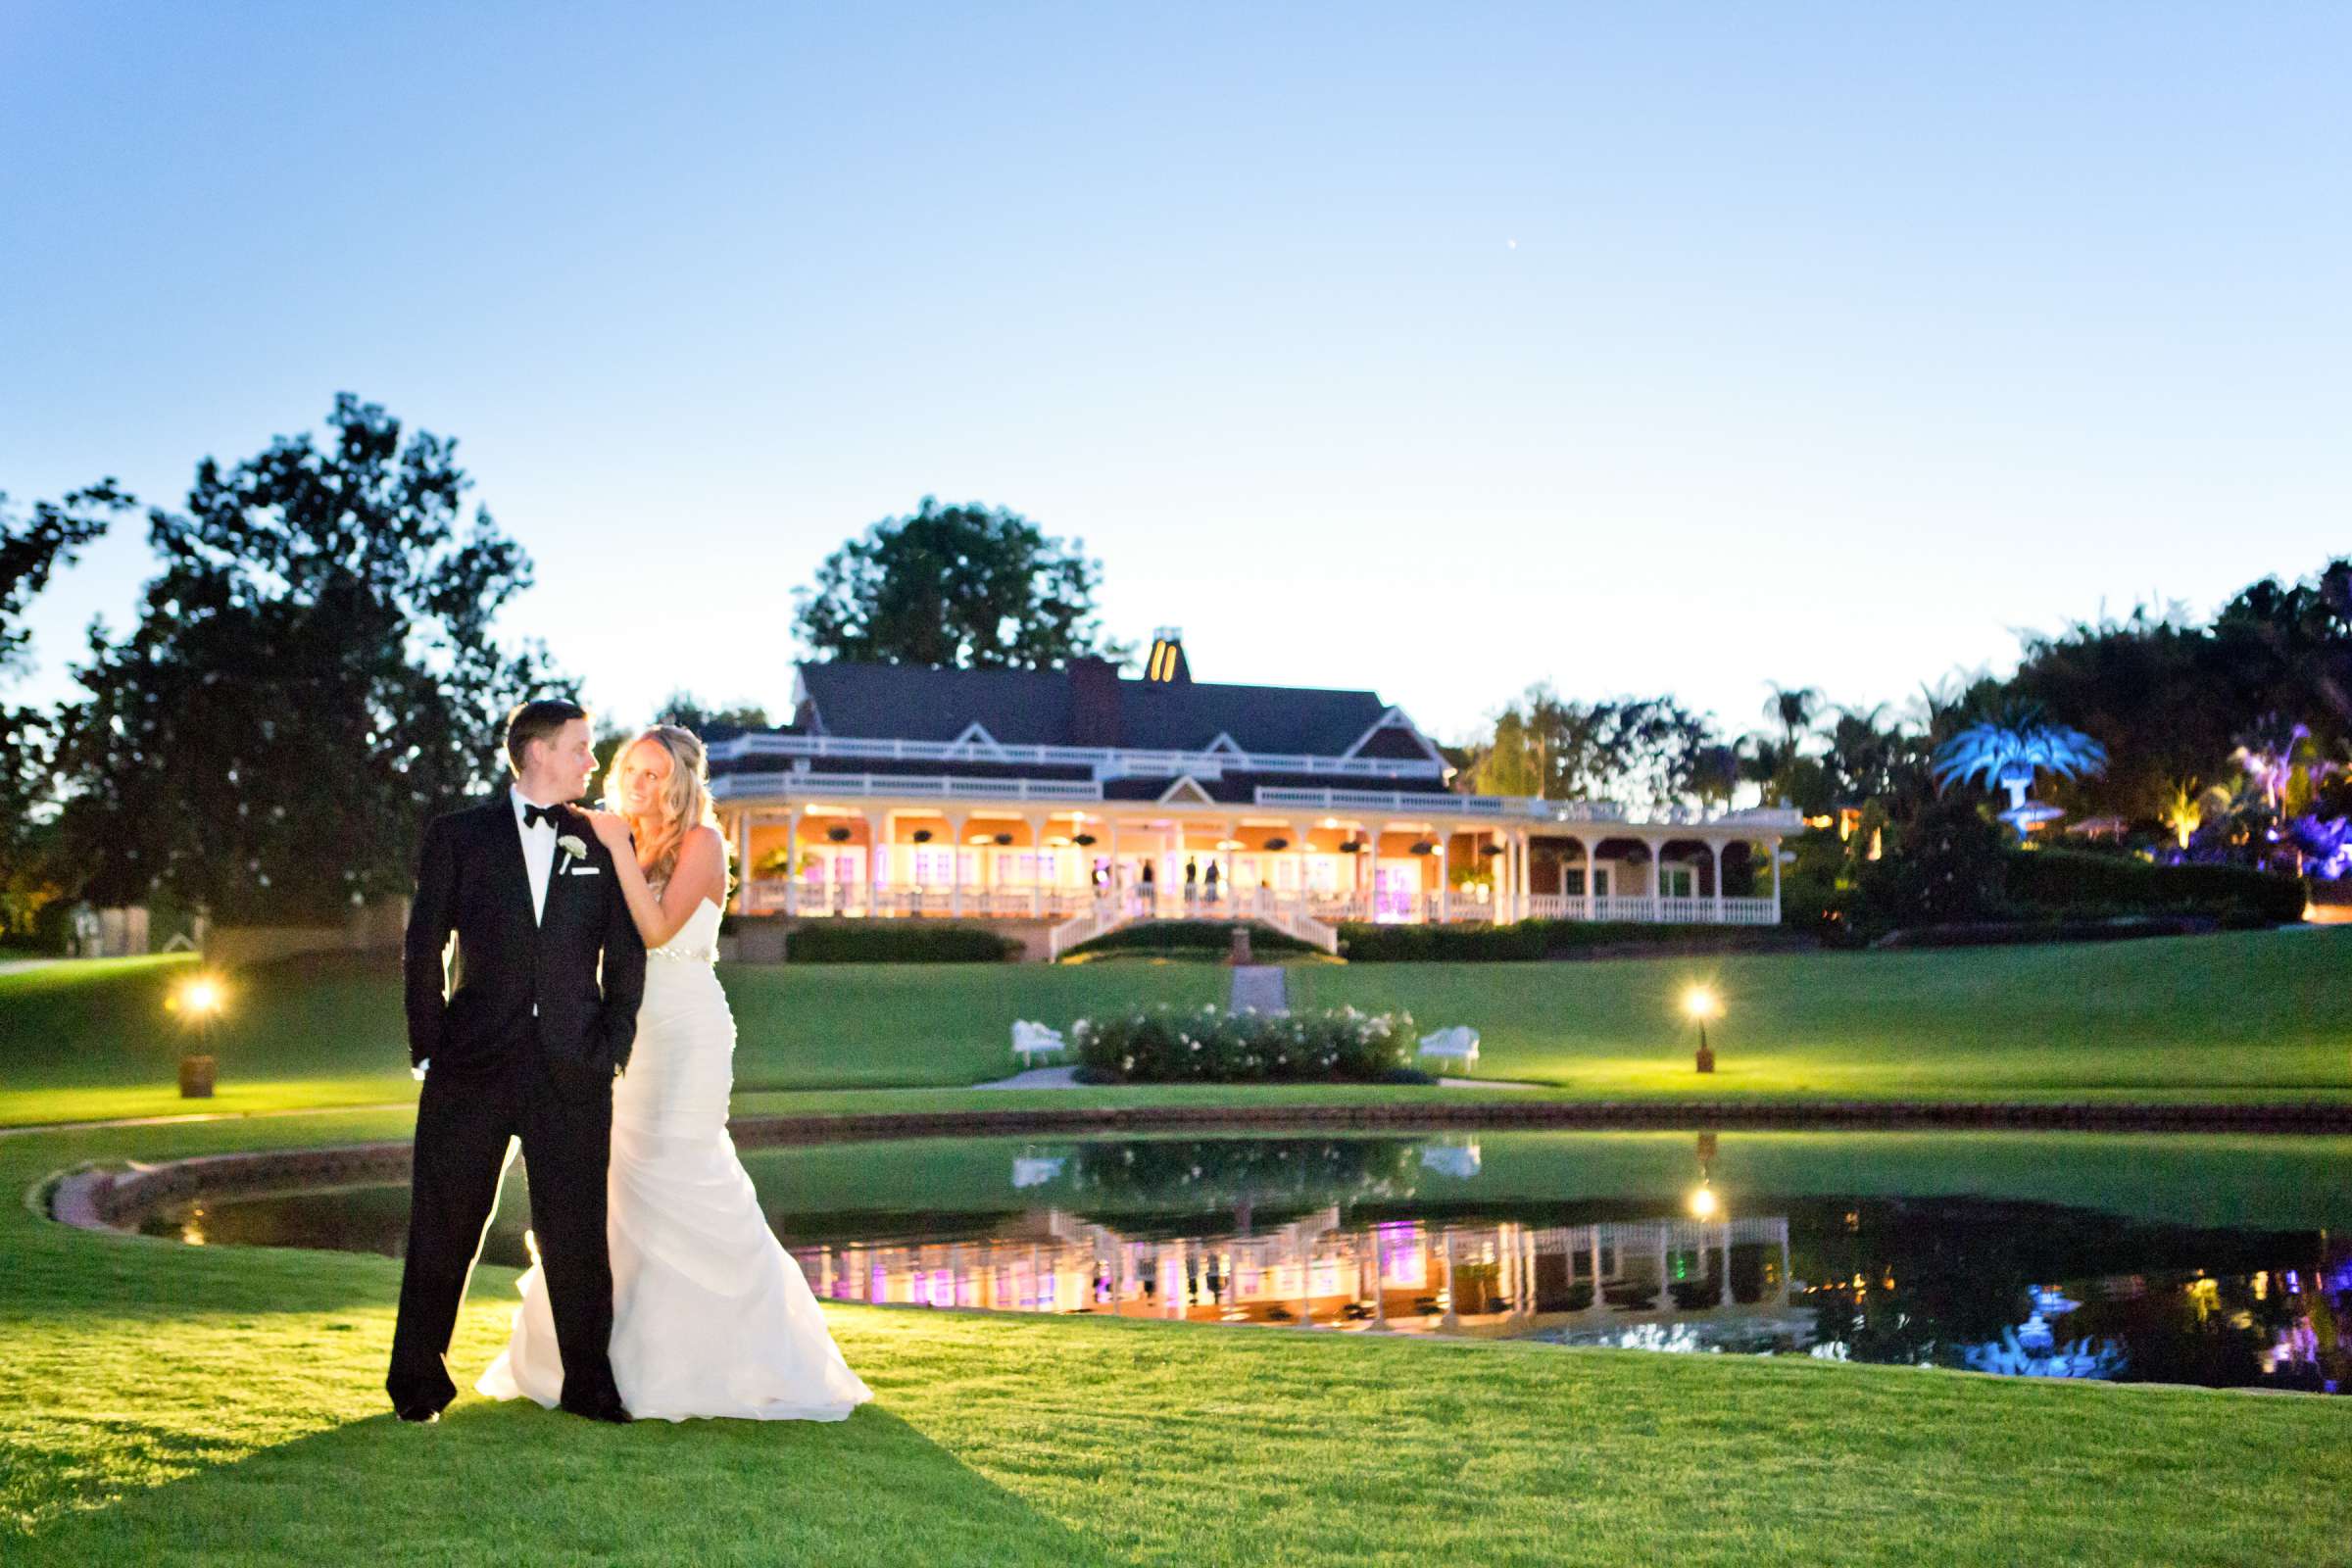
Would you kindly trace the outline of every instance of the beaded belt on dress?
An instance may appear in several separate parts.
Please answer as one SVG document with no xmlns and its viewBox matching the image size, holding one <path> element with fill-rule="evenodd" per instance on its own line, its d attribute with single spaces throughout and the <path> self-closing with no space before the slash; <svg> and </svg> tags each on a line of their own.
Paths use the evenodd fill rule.
<svg viewBox="0 0 2352 1568">
<path fill-rule="evenodd" d="M 704 950 L 680 950 L 664 947 L 648 950 L 647 957 L 654 958 L 710 963 L 715 961 L 715 953 Z"/>
</svg>

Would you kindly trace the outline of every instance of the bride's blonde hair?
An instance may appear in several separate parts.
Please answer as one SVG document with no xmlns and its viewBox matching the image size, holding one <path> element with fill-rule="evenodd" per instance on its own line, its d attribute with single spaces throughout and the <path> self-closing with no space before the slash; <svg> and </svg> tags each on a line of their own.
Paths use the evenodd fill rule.
<svg viewBox="0 0 2352 1568">
<path fill-rule="evenodd" d="M 703 743 L 690 731 L 677 725 L 656 724 L 641 730 L 616 751 L 607 772 L 603 792 L 607 810 L 627 815 L 621 780 L 625 760 L 639 744 L 651 743 L 662 747 L 669 759 L 672 768 L 655 803 L 660 820 L 638 824 L 637 854 L 650 881 L 664 883 L 673 871 L 685 837 L 697 825 L 719 826 L 709 786 L 707 754 Z M 722 860 L 726 853 L 722 834 Z"/>
</svg>

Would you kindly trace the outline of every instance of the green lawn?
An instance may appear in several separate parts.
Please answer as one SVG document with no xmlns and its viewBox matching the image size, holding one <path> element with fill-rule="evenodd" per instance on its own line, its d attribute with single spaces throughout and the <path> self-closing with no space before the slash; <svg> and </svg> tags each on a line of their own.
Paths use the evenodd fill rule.
<svg viewBox="0 0 2352 1568">
<path fill-rule="evenodd" d="M 1486 965 L 1366 964 L 1291 970 L 1293 990 L 1316 1005 L 1405 1006 L 1425 1025 L 1470 1022 L 1482 1032 L 1482 1075 L 1544 1082 L 1592 1098 L 1656 1098 L 1699 1093 L 1773 1098 L 2268 1100 L 2352 1097 L 2352 1018 L 2341 1002 L 2352 982 L 2352 928 L 2335 927 L 2117 943 L 1954 950 Z M 1690 1069 L 1695 1032 L 1679 1015 L 1680 994 L 1699 980 L 1721 993 L 1727 1015 L 1709 1029 L 1719 1061 L 1711 1083 Z"/>
<path fill-rule="evenodd" d="M 2352 1436 L 2352 1400 L 2004 1381 L 1940 1371 L 1311 1335 L 1269 1330 L 833 1307 L 828 1319 L 879 1399 L 841 1426 L 649 1423 L 619 1431 L 466 1397 L 436 1429 L 401 1428 L 379 1395 L 398 1265 L 358 1255 L 210 1250 L 65 1232 L 13 1203 L 0 1208 L 0 1556 L 10 1563 L 628 1562 L 1314 1565 L 1669 1560 L 1678 1564 L 2326 1561 L 2341 1553 L 2340 1455 Z M 0 1183 L 21 1191 L 46 1171 L 85 1158 L 163 1157 L 232 1148 L 397 1135 L 407 1116 L 380 1113 L 13 1138 L 0 1143 Z M 484 1269 L 459 1333 L 458 1362 L 478 1369 L 501 1339 L 512 1277 Z"/>
<path fill-rule="evenodd" d="M 219 1094 L 209 1107 L 177 1100 L 174 1073 L 184 1038 L 166 1003 L 174 983 L 196 971 L 187 957 L 99 960 L 0 975 L 0 1125 L 166 1114 L 197 1109 L 236 1112 L 412 1102 L 397 964 L 387 958 L 333 956 L 270 965 L 238 975 L 211 1045 L 220 1062 Z M 1144 1000 L 1198 1005 L 1223 998 L 1227 974 L 1211 963 L 1092 965 L 729 965 L 721 971 L 739 1021 L 738 1080 L 743 1090 L 965 1085 L 1010 1072 L 1009 1028 L 1016 1017 L 1064 1024 L 1085 1013 Z"/>
<path fill-rule="evenodd" d="M 2339 1000 L 2352 976 L 2352 927 L 2059 947 L 1514 964 L 1292 965 L 1287 972 L 1299 1004 L 1409 1008 L 1424 1026 L 1469 1022 L 1483 1033 L 1482 1077 L 1535 1081 L 1571 1098 L 1936 1099 L 2352 1100 L 2352 1029 Z M 739 1018 L 738 1083 L 747 1097 L 839 1088 L 954 1089 L 1009 1071 L 1008 1026 L 1023 1016 L 1062 1025 L 1088 1012 L 1149 1000 L 1196 1005 L 1222 997 L 1227 971 L 1212 963 L 1113 962 L 1079 965 L 733 965 L 721 970 Z M 181 1112 L 172 1078 L 180 1041 L 162 1001 L 186 959 L 131 959 L 0 974 L 0 1125 Z M 216 1043 L 223 1112 L 410 1102 L 396 972 L 388 962 L 338 957 L 270 966 L 243 976 Z M 1730 1011 L 1714 1031 L 1720 1066 L 1710 1079 L 1690 1071 L 1690 1033 L 1675 1008 L 1681 990 L 1699 978 L 1718 986 Z M 1385 1088 L 1345 1094 L 1407 1100 L 1432 1091 Z"/>
</svg>

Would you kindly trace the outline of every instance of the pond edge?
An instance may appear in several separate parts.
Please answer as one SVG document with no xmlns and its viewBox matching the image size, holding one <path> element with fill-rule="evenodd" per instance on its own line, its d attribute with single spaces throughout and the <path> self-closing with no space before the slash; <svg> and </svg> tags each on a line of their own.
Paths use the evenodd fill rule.
<svg viewBox="0 0 2352 1568">
<path fill-rule="evenodd" d="M 1314 1106 L 1042 1106 L 992 1110 L 839 1112 L 760 1115 L 731 1119 L 728 1131 L 740 1147 L 931 1137 L 1199 1130 L 1255 1131 L 1586 1129 L 1620 1130 L 1988 1129 L 2060 1131 L 2302 1134 L 2352 1133 L 2352 1105 L 2321 1102 L 2257 1105 L 1856 1102 L 1777 1105 L 1734 1102 L 1507 1102 L 1453 1104 L 1378 1103 Z M 89 1164 L 46 1177 L 27 1196 L 28 1203 L 62 1225 L 125 1235 L 155 1208 L 203 1197 L 281 1188 L 401 1181 L 411 1174 L 412 1142 L 400 1141 L 243 1152 L 116 1167 Z"/>
</svg>

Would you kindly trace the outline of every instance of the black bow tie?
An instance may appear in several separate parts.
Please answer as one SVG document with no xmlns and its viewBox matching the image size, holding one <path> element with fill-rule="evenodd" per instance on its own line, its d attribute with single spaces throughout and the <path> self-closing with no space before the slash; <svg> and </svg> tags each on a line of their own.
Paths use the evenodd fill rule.
<svg viewBox="0 0 2352 1568">
<path fill-rule="evenodd" d="M 524 806 L 523 825 L 526 830 L 544 821 L 552 828 L 562 828 L 561 816 L 564 808 L 560 806 L 539 806 L 525 801 Z"/>
</svg>

